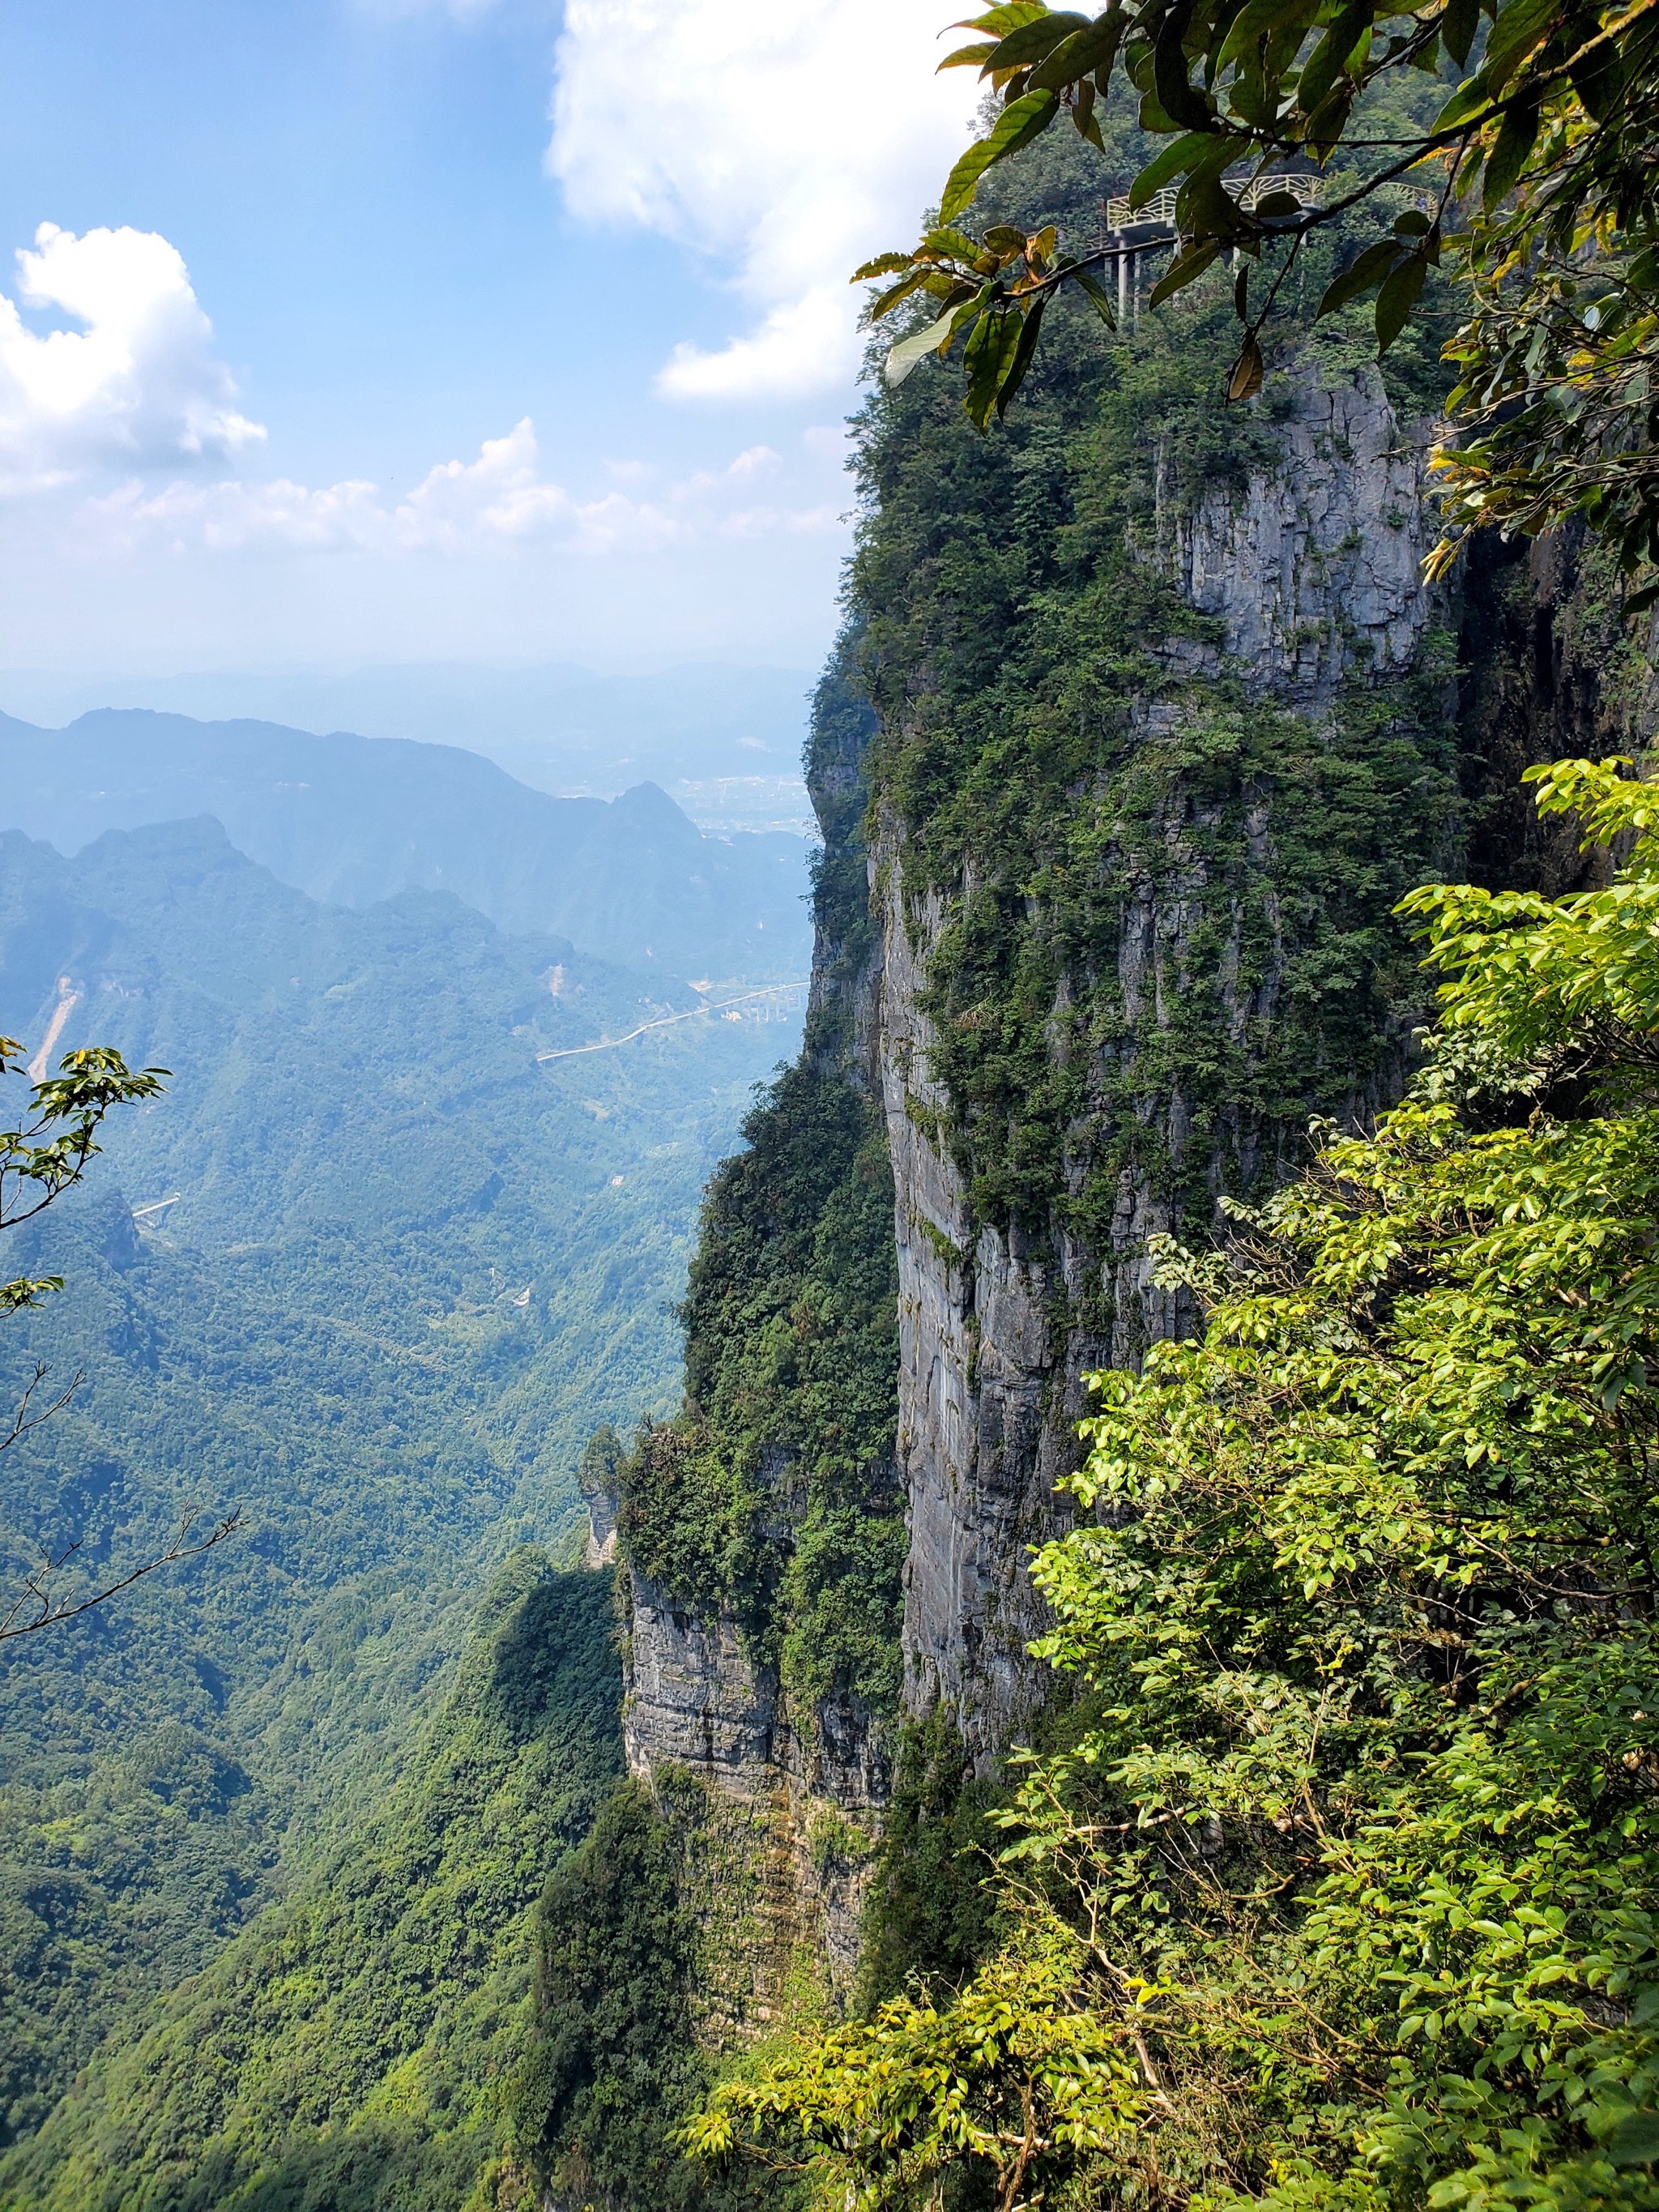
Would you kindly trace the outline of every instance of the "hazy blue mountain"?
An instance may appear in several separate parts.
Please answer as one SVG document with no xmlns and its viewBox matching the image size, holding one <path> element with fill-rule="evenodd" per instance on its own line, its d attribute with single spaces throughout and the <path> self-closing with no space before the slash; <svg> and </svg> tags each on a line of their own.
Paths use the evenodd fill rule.
<svg viewBox="0 0 1659 2212">
<path fill-rule="evenodd" d="M 55 1051 L 96 1038 L 173 1070 L 164 1099 L 115 1123 L 85 1189 L 4 1240 L 7 1272 L 61 1273 L 66 1291 L 0 1329 L 0 1407 L 12 1402 L 37 1358 L 85 1382 L 60 1416 L 0 1457 L 0 1567 L 15 1578 L 33 1547 L 82 1537 L 100 1574 L 143 1553 L 188 1506 L 245 1513 L 242 1534 L 73 1626 L 0 1653 L 0 2133 L 29 2130 L 121 2011 L 202 1966 L 286 1875 L 301 1838 L 320 1843 L 432 1704 L 486 1567 L 522 1541 L 558 1541 L 576 1515 L 574 1468 L 593 1426 L 672 1407 L 678 1393 L 678 1299 L 703 1180 L 734 1137 L 753 1085 L 798 1043 L 799 1024 L 671 1014 L 695 995 L 598 961 L 556 936 L 507 936 L 448 893 L 414 890 L 360 910 L 318 903 L 234 850 L 214 820 L 106 833 L 72 862 L 15 833 L 0 836 L 0 1029 L 36 1041 L 61 1011 Z M 662 1024 L 611 1049 L 570 1050 L 646 1022 Z"/>
<path fill-rule="evenodd" d="M 55 732 L 0 716 L 0 823 L 72 853 L 105 831 L 208 814 L 221 821 L 234 846 L 310 896 L 358 908 L 411 888 L 449 890 L 507 931 L 555 931 L 603 959 L 670 976 L 765 981 L 805 976 L 810 959 L 806 842 L 793 834 L 706 837 L 659 787 L 641 782 L 614 800 L 554 798 L 516 781 L 492 762 L 454 746 L 337 734 L 322 737 L 261 722 L 205 723 L 143 710 L 100 710 Z"/>
<path fill-rule="evenodd" d="M 262 719 L 323 734 L 343 727 L 370 737 L 459 744 L 489 757 L 523 781 L 545 792 L 612 797 L 644 779 L 663 785 L 696 822 L 721 830 L 813 828 L 800 769 L 808 698 L 816 679 L 805 671 L 698 665 L 628 674 L 601 674 L 566 663 L 507 669 L 436 663 L 329 672 L 307 669 L 208 672 L 97 681 L 15 672 L 0 678 L 0 700 L 30 720 L 57 725 L 99 708 L 144 708 L 214 720 Z"/>
</svg>

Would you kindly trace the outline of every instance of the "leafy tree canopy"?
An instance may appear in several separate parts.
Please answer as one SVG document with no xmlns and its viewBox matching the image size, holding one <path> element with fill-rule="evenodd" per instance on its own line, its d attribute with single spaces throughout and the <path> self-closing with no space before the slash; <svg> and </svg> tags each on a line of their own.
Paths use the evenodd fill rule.
<svg viewBox="0 0 1659 2212">
<path fill-rule="evenodd" d="M 854 279 L 889 279 L 871 306 L 878 319 L 913 297 L 932 306 L 933 318 L 891 349 L 887 375 L 896 380 L 965 333 L 966 408 L 981 428 L 1007 405 L 1031 362 L 1046 304 L 1067 284 L 1082 289 L 1109 324 L 1114 308 L 1097 273 L 1126 250 L 1127 227 L 1158 214 L 1175 232 L 1175 257 L 1151 295 L 1157 305 L 1230 256 L 1242 339 L 1227 396 L 1249 398 L 1263 383 L 1262 331 L 1303 244 L 1316 231 L 1368 218 L 1352 258 L 1324 291 L 1321 313 L 1373 296 L 1378 349 L 1387 350 L 1418 308 L 1431 270 L 1445 264 L 1466 284 L 1466 320 L 1448 349 L 1461 374 L 1450 404 L 1456 436 L 1436 455 L 1447 489 L 1440 568 L 1470 529 L 1490 524 L 1532 534 L 1578 514 L 1613 539 L 1627 569 L 1659 563 L 1659 471 L 1648 378 L 1659 342 L 1659 241 L 1650 181 L 1659 84 L 1659 14 L 1651 0 L 1614 5 L 1567 0 L 1115 0 L 1097 15 L 1010 0 L 958 26 L 975 34 L 940 65 L 976 68 L 999 102 L 988 131 L 957 161 L 918 247 L 867 262 Z M 980 179 L 1064 117 L 1103 153 L 1098 109 L 1112 95 L 1138 100 L 1140 127 L 1167 142 L 1128 185 L 1111 231 L 1092 243 L 1006 223 L 966 229 Z M 1429 80 L 1431 102 L 1393 96 L 1405 72 Z"/>
<path fill-rule="evenodd" d="M 1257 2203 L 1284 2208 L 1659 2205 L 1659 1651 L 1654 1562 L 1659 1532 L 1659 1121 L 1651 1079 L 1659 1033 L 1659 811 L 1616 762 L 1537 770 L 1540 800 L 1633 851 L 1607 885 L 1556 902 L 1446 887 L 1413 895 L 1443 984 L 1443 1019 L 1413 1093 L 1369 1136 L 1324 1132 L 1314 1168 L 1258 1210 L 1236 1207 L 1231 1249 L 1202 1259 L 1167 1247 L 1161 1263 L 1206 1310 L 1202 1340 L 1156 1346 L 1140 1374 L 1099 1374 L 1075 1528 L 1037 1559 L 1054 1626 L 1040 1650 L 1076 1685 L 1087 1724 L 1071 1749 L 1025 1759 L 996 1882 L 1004 1941 L 951 2002 L 904 2001 L 723 2086 L 696 2129 L 700 2148 L 809 2158 L 850 2204 L 928 2204 L 952 2170 L 992 2180 L 998 2206 Z"/>
</svg>

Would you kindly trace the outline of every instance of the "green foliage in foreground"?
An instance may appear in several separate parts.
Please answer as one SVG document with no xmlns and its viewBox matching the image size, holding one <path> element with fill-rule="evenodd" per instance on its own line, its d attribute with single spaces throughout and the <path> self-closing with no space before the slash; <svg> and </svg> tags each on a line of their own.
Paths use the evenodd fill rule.
<svg viewBox="0 0 1659 2212">
<path fill-rule="evenodd" d="M 864 2009 L 893 1996 L 917 1976 L 936 1987 L 957 1984 L 987 1951 L 994 1917 L 984 1877 L 996 1837 L 990 1814 L 998 1792 L 994 1783 L 975 1777 L 962 1738 L 942 1703 L 936 1702 L 921 1719 L 906 1723 L 898 1733 L 891 1787 L 873 1874 L 861 1918 L 858 1994 Z"/>
<path fill-rule="evenodd" d="M 163 2204 L 179 2212 L 458 2212 L 465 2203 L 510 2201 L 509 2092 L 530 2021 L 530 1913 L 546 1880 L 586 1833 L 620 1767 L 619 1679 L 609 1576 L 551 1574 L 541 1556 L 526 1550 L 501 1569 L 449 1699 L 418 1738 L 384 1804 L 322 1856 L 297 1889 L 167 1999 L 143 2032 L 111 2041 L 40 2133 L 0 2166 L 0 2202 L 10 2211 L 137 2212 Z"/>
<path fill-rule="evenodd" d="M 58 1073 L 27 1082 L 28 1096 L 18 1126 L 0 1132 L 0 1228 L 14 1228 L 36 1216 L 82 1178 L 89 1161 L 100 1149 L 97 1138 L 104 1117 L 113 1107 L 156 1097 L 165 1069 L 129 1070 L 118 1052 L 104 1046 L 76 1048 L 64 1056 Z M 19 1279 L 0 1284 L 0 1313 L 15 1312 L 62 1285 L 59 1279 Z M 26 1048 L 14 1038 L 0 1036 L 0 1077 L 27 1073 Z"/>
<path fill-rule="evenodd" d="M 890 381 L 966 333 L 964 406 L 980 428 L 1006 409 L 1036 356 L 1042 317 L 1060 291 L 1079 287 L 1109 326 L 1115 319 L 1098 276 L 1119 266 L 1120 240 L 1003 224 L 963 232 L 984 177 L 1070 115 L 1079 137 L 1103 157 L 1095 176 L 1100 198 L 1125 181 L 1101 125 L 1115 102 L 1133 102 L 1150 143 L 1110 228 L 1159 212 L 1176 248 L 1150 298 L 1155 308 L 1229 259 L 1240 342 L 1223 389 L 1235 403 L 1259 394 L 1266 374 L 1261 337 L 1310 240 L 1360 217 L 1363 248 L 1322 294 L 1322 315 L 1374 295 L 1374 342 L 1384 355 L 1414 319 L 1443 258 L 1462 280 L 1468 319 L 1448 352 L 1463 369 L 1449 409 L 1466 441 L 1436 453 L 1450 492 L 1433 567 L 1444 568 L 1464 533 L 1490 525 L 1533 536 L 1579 516 L 1607 538 L 1626 570 L 1659 562 L 1651 363 L 1659 332 L 1659 265 L 1650 191 L 1659 39 L 1650 8 L 1577 0 L 1115 0 L 1093 19 L 1033 0 L 1006 0 L 963 25 L 986 34 L 940 64 L 975 67 L 1001 100 L 1001 114 L 945 180 L 937 220 L 913 254 L 882 254 L 854 276 L 894 278 L 871 304 L 877 318 L 910 301 L 928 318 L 888 355 Z M 1409 178 L 1416 204 L 1400 209 L 1394 188 Z"/>
<path fill-rule="evenodd" d="M 1000 2207 L 1260 2203 L 1281 2208 L 1650 2207 L 1659 2203 L 1659 1644 L 1654 1617 L 1659 1429 L 1658 815 L 1648 788 L 1580 762 L 1543 772 L 1544 801 L 1636 848 L 1612 887 L 1555 903 L 1466 890 L 1419 894 L 1446 1006 L 1440 1036 L 1413 1095 L 1365 1139 L 1325 1133 L 1314 1169 L 1255 1212 L 1236 1208 L 1237 1243 L 1209 1260 L 1164 1254 L 1207 1310 L 1202 1340 L 1155 1346 L 1141 1375 L 1104 1373 L 1074 1494 L 1088 1517 L 1037 1562 L 1056 1625 L 1041 1650 L 1086 1692 L 1092 1724 L 1065 1754 L 1033 1755 L 1005 1823 L 1000 1946 L 953 2001 L 902 2000 L 722 2087 L 696 2130 L 710 2153 L 747 2141 L 817 2156 L 829 2203 L 928 2205 L 952 2169 L 984 2175 Z"/>
</svg>

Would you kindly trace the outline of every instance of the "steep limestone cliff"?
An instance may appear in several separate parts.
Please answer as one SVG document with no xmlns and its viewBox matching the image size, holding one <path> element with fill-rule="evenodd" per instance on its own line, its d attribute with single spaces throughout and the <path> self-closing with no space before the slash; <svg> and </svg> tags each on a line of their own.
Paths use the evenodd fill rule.
<svg viewBox="0 0 1659 2212">
<path fill-rule="evenodd" d="M 1076 714 L 1086 737 L 1060 773 L 1003 749 L 1001 803 L 1019 817 L 1018 842 L 946 837 L 906 787 L 906 754 L 981 710 L 936 646 L 922 647 L 896 688 L 882 648 L 906 618 L 939 629 L 939 552 L 909 564 L 897 611 L 867 561 L 846 653 L 820 698 L 811 770 L 824 834 L 809 1065 L 818 1080 L 880 1107 L 891 1164 L 898 1315 L 896 1469 L 904 1505 L 903 1709 L 915 1717 L 941 1698 L 975 1767 L 988 1770 L 1048 1692 L 1025 1648 L 1042 1624 L 1024 1559 L 1053 1527 L 1091 1367 L 1125 1361 L 1189 1318 L 1153 1281 L 1149 1238 L 1212 1229 L 1217 1197 L 1282 1175 L 1312 1109 L 1364 1112 L 1399 1081 L 1411 993 L 1387 908 L 1449 837 L 1454 789 L 1444 772 L 1450 694 L 1418 565 L 1425 543 L 1419 443 L 1401 433 L 1374 371 L 1322 368 L 1317 356 L 1284 380 L 1273 421 L 1237 465 L 1180 503 L 1176 461 L 1155 453 L 1153 513 L 1116 526 L 1112 558 L 1136 573 L 1135 626 Z M 627 1744 L 636 1775 L 694 1782 L 706 1803 L 704 1869 L 689 1878 L 709 1946 L 711 2033 L 750 2033 L 775 2018 L 794 1960 L 817 1949 L 838 1992 L 851 1985 L 864 1875 L 890 1784 L 894 1722 L 843 1680 L 810 1700 L 789 1686 L 765 1603 L 702 1591 L 671 1543 L 654 1577 L 632 1543 Z M 988 1095 L 961 1047 L 987 1009 L 1066 1079 L 1060 1100 Z M 772 1545 L 771 1592 L 788 1576 L 790 1453 L 769 1450 L 744 1504 Z M 1008 1008 L 1007 975 L 962 971 L 976 903 L 1037 942 Z M 1058 1171 L 1053 1202 L 1023 1206 L 985 1162 L 1037 1144 L 1021 1116 L 1046 1122 Z M 1030 540 L 1060 537 L 1095 492 L 1087 452 Z M 1221 1029 L 1227 1067 L 1215 1078 L 1215 1037 L 1191 1034 L 1194 1003 Z M 1355 764 L 1382 730 L 1394 781 Z M 916 437 L 915 420 L 872 427 L 872 443 Z M 963 501 L 977 528 L 998 485 Z M 1357 1020 L 1376 1034 L 1363 1055 L 1346 1043 Z"/>
<path fill-rule="evenodd" d="M 1047 1693 L 1048 1674 L 1025 1655 L 1042 1619 L 1024 1562 L 1056 1526 L 1055 1483 L 1076 1463 L 1075 1424 L 1086 1409 L 1084 1373 L 1133 1360 L 1146 1343 L 1182 1328 L 1188 1318 L 1154 1281 L 1149 1238 L 1211 1226 L 1144 1168 L 1120 1170 L 1106 1237 L 1079 1235 L 1060 1213 L 1035 1226 L 981 1219 L 948 1133 L 959 1127 L 958 1100 L 941 1079 L 927 974 L 963 886 L 909 888 L 905 832 L 890 811 L 870 866 L 882 932 L 882 1076 L 895 1180 L 901 1339 L 899 1449 L 909 1513 L 904 1636 L 909 1709 L 944 1698 L 976 1766 L 990 1765 Z M 1187 604 L 1217 622 L 1212 635 L 1158 641 L 1158 681 L 1121 702 L 1132 739 L 1148 745 L 1212 716 L 1218 682 L 1293 711 L 1316 747 L 1343 687 L 1377 689 L 1420 671 L 1432 612 L 1419 568 L 1428 536 L 1420 441 L 1401 433 L 1374 370 L 1322 380 L 1315 360 L 1288 370 L 1292 398 L 1269 459 L 1157 532 L 1162 555 Z M 1273 781 L 1245 773 L 1237 787 L 1193 802 L 1172 775 L 1155 825 L 1169 865 L 1162 873 L 1121 855 L 1115 979 L 1127 1019 L 1165 1030 L 1198 960 L 1210 963 L 1231 1040 L 1248 1055 L 1285 989 L 1292 925 L 1281 911 Z M 1300 1123 L 1236 1113 L 1214 1130 L 1200 1171 L 1205 1193 L 1249 1188 L 1279 1173 Z M 1241 987 L 1243 914 L 1253 890 L 1269 915 L 1269 945 L 1249 988 Z M 1111 1127 L 1072 1129 L 1067 1182 L 1079 1191 Z M 1179 1088 L 1164 1103 L 1161 1134 L 1167 1158 L 1178 1158 L 1194 1139 Z M 1231 805 L 1239 809 L 1244 854 L 1206 852 L 1203 831 Z M 1056 1009 L 1098 988 L 1098 977 L 1064 969 L 1057 977 Z M 1352 1083 L 1349 1111 L 1375 1103 L 1376 1080 Z M 1106 1087 L 1097 1064 L 1083 1079 L 1097 1104 Z M 1219 938 L 1210 927 L 1218 894 L 1226 908 Z M 1120 1045 L 1115 1036 L 1093 1048 L 1096 1063 Z"/>
</svg>

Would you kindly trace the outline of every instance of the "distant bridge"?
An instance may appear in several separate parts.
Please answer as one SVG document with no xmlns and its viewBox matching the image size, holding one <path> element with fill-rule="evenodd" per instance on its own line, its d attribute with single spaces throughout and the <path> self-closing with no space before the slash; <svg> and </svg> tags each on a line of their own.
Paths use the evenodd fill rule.
<svg viewBox="0 0 1659 2212">
<path fill-rule="evenodd" d="M 1105 202 L 1103 248 L 1117 266 L 1119 327 L 1126 328 L 1139 321 L 1140 264 L 1145 255 L 1178 243 L 1176 219 L 1179 187 L 1170 185 L 1161 188 L 1138 208 L 1132 207 L 1128 194 L 1113 196 Z M 1242 183 L 1235 177 L 1224 179 L 1241 204 L 1251 211 L 1270 196 L 1283 193 L 1295 199 L 1301 209 L 1318 205 L 1324 179 L 1310 172 L 1267 173 Z"/>
</svg>

